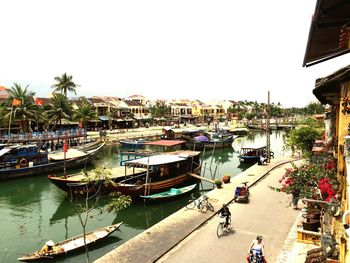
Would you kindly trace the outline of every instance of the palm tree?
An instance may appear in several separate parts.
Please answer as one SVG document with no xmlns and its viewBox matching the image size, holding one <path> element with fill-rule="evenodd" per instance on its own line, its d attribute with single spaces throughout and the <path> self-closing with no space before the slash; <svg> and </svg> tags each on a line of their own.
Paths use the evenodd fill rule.
<svg viewBox="0 0 350 263">
<path fill-rule="evenodd" d="M 58 93 L 54 93 L 50 103 L 48 104 L 46 113 L 48 117 L 49 121 L 49 123 L 53 123 L 54 121 L 54 128 L 58 122 L 61 126 L 61 122 L 63 118 L 64 118 L 68 119 L 71 114 L 72 110 L 71 106 L 67 98 L 62 94 Z"/>
<path fill-rule="evenodd" d="M 11 120 L 11 114 L 13 114 L 13 120 L 19 119 L 20 123 L 20 131 L 25 133 L 28 123 L 29 125 L 29 120 L 33 120 L 35 115 L 35 107 L 33 103 L 33 97 L 36 93 L 28 90 L 28 85 L 24 88 L 20 85 L 14 82 L 14 85 L 10 88 L 9 93 L 9 97 L 7 101 L 8 105 L 11 105 L 14 99 L 20 101 L 20 104 L 16 105 L 12 105 L 12 110 L 5 116 Z"/>
<path fill-rule="evenodd" d="M 61 77 L 57 76 L 53 79 L 58 83 L 53 84 L 52 87 L 54 90 L 54 92 L 58 92 L 62 94 L 66 97 L 67 97 L 67 92 L 74 92 L 72 93 L 76 94 L 76 88 L 80 85 L 75 84 L 72 80 L 73 77 L 71 75 L 67 75 L 67 73 L 64 73 Z"/>
<path fill-rule="evenodd" d="M 86 121 L 90 119 L 94 119 L 96 116 L 96 108 L 86 100 L 82 100 L 76 104 L 78 108 L 75 110 L 74 111 L 74 118 L 82 122 L 83 126 L 83 128 L 86 128 Z"/>
</svg>

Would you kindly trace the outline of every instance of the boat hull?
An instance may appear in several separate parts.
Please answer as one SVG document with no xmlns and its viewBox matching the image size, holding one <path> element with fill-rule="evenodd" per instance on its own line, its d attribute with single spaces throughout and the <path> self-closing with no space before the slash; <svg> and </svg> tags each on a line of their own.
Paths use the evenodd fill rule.
<svg viewBox="0 0 350 263">
<path fill-rule="evenodd" d="M 89 163 L 96 158 L 96 156 L 103 145 L 94 151 L 84 156 L 79 157 L 66 160 L 58 161 L 49 161 L 49 163 L 45 164 L 38 165 L 30 167 L 26 167 L 9 169 L 4 169 L 0 170 L 0 181 L 2 180 L 13 179 L 23 177 L 31 176 L 41 174 L 45 174 L 64 170 L 64 166 L 67 169 L 81 167 Z"/>
<path fill-rule="evenodd" d="M 19 258 L 17 260 L 27 262 L 33 261 L 44 260 L 56 258 L 69 253 L 75 251 L 84 247 L 84 235 L 82 234 L 77 236 L 76 236 L 60 242 L 54 245 L 58 247 L 58 252 L 53 254 L 47 255 L 39 255 L 39 251 L 37 251 Z M 94 244 L 96 242 L 107 237 L 117 230 L 123 222 L 116 224 L 101 228 L 95 230 L 86 234 L 86 245 Z"/>
<path fill-rule="evenodd" d="M 191 176 L 189 173 L 184 174 L 160 181 L 152 182 L 148 184 L 139 184 L 141 185 L 133 184 L 126 184 L 120 183 L 112 184 L 111 187 L 113 191 L 122 193 L 122 194 L 131 196 L 134 199 L 138 199 L 142 195 L 148 195 L 160 193 L 169 190 L 170 188 L 186 186 L 192 183 L 198 182 L 198 179 Z M 198 175 L 200 171 L 200 166 L 191 172 Z"/>
<path fill-rule="evenodd" d="M 216 149 L 221 148 L 232 147 L 232 142 L 235 140 L 233 139 L 229 139 L 231 140 L 224 141 L 212 142 L 214 141 L 205 142 L 201 142 L 193 140 L 191 140 L 186 143 L 186 147 L 192 150 L 203 150 L 204 148 L 207 149 L 211 149 L 215 148 Z"/>
<path fill-rule="evenodd" d="M 163 192 L 156 194 L 145 196 L 139 196 L 142 198 L 149 201 L 157 201 L 164 200 L 175 199 L 187 194 L 188 194 L 194 190 L 197 185 L 198 184 L 195 184 L 180 188 L 172 188 L 168 191 Z"/>
</svg>

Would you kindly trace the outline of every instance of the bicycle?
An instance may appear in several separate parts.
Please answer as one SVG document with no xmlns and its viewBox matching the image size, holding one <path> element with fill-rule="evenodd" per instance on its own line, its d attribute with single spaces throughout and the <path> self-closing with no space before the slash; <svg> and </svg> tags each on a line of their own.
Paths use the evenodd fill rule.
<svg viewBox="0 0 350 263">
<path fill-rule="evenodd" d="M 220 216 L 220 220 L 219 224 L 217 228 L 217 235 L 219 239 L 222 235 L 227 234 L 229 234 L 231 232 L 230 229 L 231 221 L 231 217 L 228 218 L 228 223 L 226 226 L 226 217 L 224 216 Z"/>
<path fill-rule="evenodd" d="M 205 195 L 203 195 L 202 203 L 207 207 L 207 210 L 209 210 L 213 212 L 214 212 L 214 208 L 212 204 L 209 202 L 209 198 Z"/>
<path fill-rule="evenodd" d="M 199 198 L 197 200 L 192 192 L 191 196 L 191 200 L 189 200 L 189 202 L 186 206 L 187 209 L 192 209 L 196 207 L 201 211 L 201 212 L 206 213 L 209 208 L 210 211 L 214 211 L 214 207 L 213 207 L 208 200 L 208 197 L 205 195 L 203 195 Z"/>
</svg>

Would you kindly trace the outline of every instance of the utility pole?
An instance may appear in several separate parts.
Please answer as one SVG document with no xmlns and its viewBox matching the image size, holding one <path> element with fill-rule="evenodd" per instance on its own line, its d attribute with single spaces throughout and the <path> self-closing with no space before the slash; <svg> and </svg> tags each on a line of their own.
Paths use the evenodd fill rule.
<svg viewBox="0 0 350 263">
<path fill-rule="evenodd" d="M 266 158 L 268 163 L 270 163 L 270 91 L 268 91 L 268 99 L 266 113 Z"/>
</svg>

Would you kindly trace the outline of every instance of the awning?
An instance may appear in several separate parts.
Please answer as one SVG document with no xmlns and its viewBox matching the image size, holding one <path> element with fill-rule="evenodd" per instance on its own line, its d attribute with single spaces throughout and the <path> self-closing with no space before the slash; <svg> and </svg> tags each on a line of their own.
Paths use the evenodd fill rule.
<svg viewBox="0 0 350 263">
<path fill-rule="evenodd" d="M 316 4 L 315 11 L 311 22 L 306 50 L 304 58 L 303 65 L 307 67 L 350 52 L 348 47 L 350 28 L 350 2 L 347 0 L 318 0 Z"/>
</svg>

